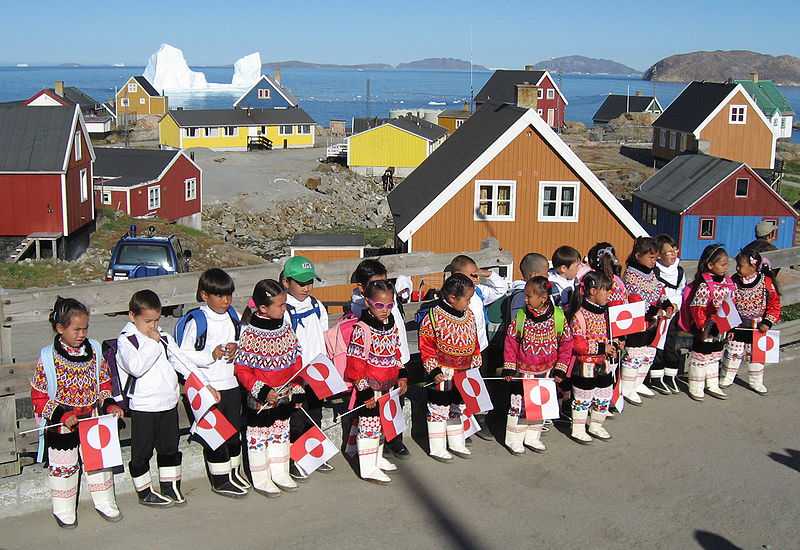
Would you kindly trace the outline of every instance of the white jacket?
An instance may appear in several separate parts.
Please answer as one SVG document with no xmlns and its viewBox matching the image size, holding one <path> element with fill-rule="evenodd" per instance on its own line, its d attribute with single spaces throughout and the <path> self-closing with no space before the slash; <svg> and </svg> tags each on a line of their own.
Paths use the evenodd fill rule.
<svg viewBox="0 0 800 550">
<path fill-rule="evenodd" d="M 484 314 L 484 307 L 496 301 L 505 295 L 509 287 L 507 281 L 497 273 L 492 271 L 485 284 L 478 284 L 469 305 L 475 318 L 476 325 L 480 350 L 483 351 L 488 347 L 488 339 L 486 327 L 487 321 Z"/>
<path fill-rule="evenodd" d="M 408 363 L 410 359 L 410 354 L 407 335 L 405 328 L 405 321 L 400 311 L 396 301 L 395 302 L 391 312 L 394 319 L 395 324 L 398 328 L 400 352 L 401 352 L 401 363 L 404 365 Z M 359 318 L 362 313 L 367 307 L 366 301 L 359 289 L 354 289 L 351 300 L 351 312 Z"/>
<path fill-rule="evenodd" d="M 307 365 L 320 354 L 327 355 L 326 345 L 324 339 L 324 333 L 328 328 L 328 313 L 323 303 L 317 299 L 320 315 L 319 317 L 313 312 L 301 319 L 294 331 L 300 347 L 303 365 Z M 287 306 L 292 306 L 297 314 L 302 314 L 314 310 L 311 295 L 302 302 L 287 293 Z M 291 325 L 291 317 L 288 308 L 283 319 Z"/>
<path fill-rule="evenodd" d="M 223 357 L 217 361 L 213 357 L 213 351 L 219 344 L 224 348 L 227 344 L 236 342 L 236 329 L 227 311 L 221 314 L 215 312 L 204 303 L 200 308 L 206 318 L 207 326 L 206 340 L 204 349 L 197 351 L 195 345 L 197 334 L 196 323 L 191 319 L 186 323 L 180 348 L 193 364 L 202 369 L 212 386 L 217 390 L 228 390 L 238 387 L 238 382 L 234 374 L 234 364 Z"/>
<path fill-rule="evenodd" d="M 136 378 L 134 390 L 129 396 L 129 406 L 131 410 L 143 412 L 163 412 L 173 408 L 178 404 L 180 390 L 177 373 L 187 377 L 194 372 L 204 383 L 208 382 L 206 377 L 179 348 L 172 337 L 159 328 L 162 338 L 166 340 L 166 350 L 163 343 L 154 340 L 138 331 L 132 322 L 128 322 L 118 338 L 117 365 L 128 375 Z M 130 335 L 135 336 L 138 344 L 138 349 L 128 340 Z"/>
</svg>

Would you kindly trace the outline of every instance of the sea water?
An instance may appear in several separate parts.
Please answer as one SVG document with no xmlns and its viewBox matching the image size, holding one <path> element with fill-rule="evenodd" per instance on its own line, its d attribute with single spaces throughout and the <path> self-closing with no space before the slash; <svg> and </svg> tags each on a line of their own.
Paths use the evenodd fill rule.
<svg viewBox="0 0 800 550">
<path fill-rule="evenodd" d="M 487 72 L 408 70 L 296 69 L 286 68 L 281 71 L 283 84 L 298 98 L 302 106 L 319 124 L 328 125 L 330 120 L 366 116 L 387 116 L 391 109 L 444 108 L 457 109 L 479 91 L 492 74 Z M 129 77 L 143 73 L 144 67 L 0 67 L 0 102 L 19 100 L 29 97 L 42 88 L 53 86 L 56 80 L 63 80 L 66 86 L 77 86 L 99 101 L 112 99 L 116 89 L 124 85 Z M 591 75 L 555 75 L 556 82 L 568 100 L 566 119 L 591 125 L 593 116 L 608 93 L 654 95 L 665 108 L 685 87 L 684 83 L 651 82 L 631 77 Z M 223 91 L 168 91 L 170 108 L 194 109 L 229 108 L 244 91 L 228 89 Z M 197 67 L 192 69 L 204 72 L 209 83 L 231 83 L 233 67 Z M 797 113 L 800 113 L 800 87 L 780 87 L 782 91 Z M 794 132 L 793 141 L 800 142 L 800 132 Z"/>
</svg>

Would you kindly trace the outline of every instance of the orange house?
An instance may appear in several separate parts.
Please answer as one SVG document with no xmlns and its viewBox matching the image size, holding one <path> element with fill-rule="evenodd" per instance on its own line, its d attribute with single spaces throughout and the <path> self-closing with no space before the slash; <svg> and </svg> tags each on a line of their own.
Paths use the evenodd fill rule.
<svg viewBox="0 0 800 550">
<path fill-rule="evenodd" d="M 668 161 L 683 152 L 698 152 L 717 157 L 742 162 L 756 169 L 774 169 L 776 136 L 770 123 L 741 84 L 704 82 L 695 81 L 689 84 L 653 123 L 653 140 L 652 153 L 655 158 Z"/>
<path fill-rule="evenodd" d="M 132 114 L 140 116 L 151 115 L 157 115 L 162 116 L 166 114 L 168 109 L 168 102 L 167 97 L 159 93 L 147 79 L 143 76 L 132 76 L 117 92 L 115 98 L 116 112 L 118 115 L 123 114 Z"/>
<path fill-rule="evenodd" d="M 497 238 L 501 247 L 513 253 L 513 265 L 498 266 L 501 274 L 520 276 L 517 264 L 526 253 L 536 251 L 548 256 L 560 245 L 572 245 L 584 254 L 598 241 L 610 241 L 622 256 L 628 253 L 635 237 L 648 234 L 612 194 L 534 110 L 508 105 L 487 104 L 481 108 L 389 195 L 397 238 L 408 252 L 456 253 L 479 249 L 481 241 L 489 237 Z"/>
</svg>

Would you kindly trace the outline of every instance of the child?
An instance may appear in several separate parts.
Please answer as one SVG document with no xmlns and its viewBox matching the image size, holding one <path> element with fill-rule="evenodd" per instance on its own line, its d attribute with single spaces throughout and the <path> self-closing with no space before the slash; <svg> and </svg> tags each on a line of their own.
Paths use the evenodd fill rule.
<svg viewBox="0 0 800 550">
<path fill-rule="evenodd" d="M 287 291 L 285 322 L 289 323 L 296 336 L 300 347 L 303 366 L 309 365 L 318 355 L 327 355 L 324 338 L 324 334 L 328 327 L 328 314 L 325 306 L 312 295 L 314 282 L 317 278 L 313 263 L 309 259 L 302 256 L 293 256 L 285 262 L 283 270 L 283 284 Z M 290 420 L 290 440 L 294 441 L 301 437 L 311 426 L 311 422 L 303 410 L 295 410 Z M 317 425 L 321 425 L 323 402 L 312 392 L 307 392 L 304 409 Z M 303 482 L 307 477 L 291 462 L 290 473 L 294 479 Z M 323 473 L 331 472 L 335 468 L 326 461 L 316 470 Z"/>
<path fill-rule="evenodd" d="M 567 308 L 570 303 L 570 299 L 575 287 L 575 282 L 581 263 L 581 253 L 576 249 L 569 246 L 561 246 L 554 251 L 551 259 L 552 267 L 548 273 L 548 277 L 552 285 L 550 293 L 555 305 Z"/>
<path fill-rule="evenodd" d="M 265 279 L 257 283 L 242 319 L 244 325 L 234 363 L 236 376 L 246 393 L 246 430 L 251 481 L 255 490 L 268 497 L 278 497 L 281 490 L 290 492 L 297 490 L 297 484 L 289 474 L 289 451 L 290 432 L 289 419 L 293 411 L 303 403 L 304 393 L 301 381 L 297 376 L 302 367 L 302 360 L 298 343 L 290 323 L 285 320 L 287 294 L 282 285 L 275 280 Z"/>
<path fill-rule="evenodd" d="M 212 268 L 202 273 L 198 281 L 197 300 L 203 304 L 200 308 L 188 312 L 184 318 L 183 331 L 180 336 L 180 348 L 195 366 L 203 370 L 209 381 L 220 394 L 220 401 L 216 407 L 237 430 L 237 434 L 214 451 L 204 446 L 203 452 L 212 491 L 227 497 L 238 498 L 246 495 L 249 484 L 239 472 L 241 461 L 241 441 L 238 431 L 241 426 L 241 395 L 232 362 L 236 353 L 240 322 L 231 306 L 235 285 L 231 277 L 222 269 Z M 205 332 L 198 335 L 198 320 L 200 315 L 204 321 Z"/>
<path fill-rule="evenodd" d="M 678 324 L 679 316 L 674 314 L 668 328 L 668 332 L 663 350 L 657 350 L 655 362 L 650 374 L 651 378 L 650 383 L 651 387 L 662 394 L 676 394 L 680 393 L 677 383 L 678 368 L 681 360 L 680 348 L 683 347 Z M 675 312 L 680 311 L 683 299 L 683 291 L 686 285 L 686 278 L 684 270 L 679 264 L 677 245 L 670 235 L 658 235 L 655 239 L 659 254 L 656 266 L 656 276 L 664 287 L 665 296 L 672 304 Z"/>
<path fill-rule="evenodd" d="M 98 414 L 112 414 L 120 418 L 124 412 L 112 400 L 110 375 L 98 342 L 88 339 L 89 311 L 83 304 L 73 299 L 58 297 L 49 318 L 56 335 L 52 344 L 42 349 L 31 382 L 31 397 L 35 413 L 42 419 L 42 425 L 62 424 L 45 430 L 40 438 L 40 461 L 47 447 L 53 516 L 60 527 L 69 529 L 77 527 L 76 506 L 80 476 L 78 420 Z M 85 473 L 89 490 L 96 510 L 104 520 L 118 522 L 122 517 L 115 500 L 113 472 L 105 471 Z"/>
<path fill-rule="evenodd" d="M 117 340 L 117 365 L 127 375 L 125 385 L 129 403 L 131 426 L 131 458 L 129 469 L 141 505 L 163 507 L 186 504 L 186 500 L 181 491 L 181 454 L 178 450 L 179 435 L 177 406 L 180 392 L 178 373 L 185 378 L 193 373 L 206 384 L 207 378 L 178 347 L 173 338 L 159 328 L 161 316 L 161 301 L 152 290 L 141 290 L 133 294 L 129 304 L 129 320 Z M 149 461 L 156 449 L 161 493 L 152 490 Z M 219 402 L 219 394 L 211 387 L 215 400 Z"/>
<path fill-rule="evenodd" d="M 527 283 L 532 277 L 542 276 L 547 278 L 549 265 L 547 258 L 541 254 L 537 253 L 527 253 L 520 262 L 519 267 L 523 280 L 513 281 L 510 288 L 509 303 L 509 313 L 508 317 L 509 321 L 515 317 L 517 311 L 526 306 L 525 289 Z"/>
<path fill-rule="evenodd" d="M 400 359 L 399 329 L 390 313 L 396 303 L 392 284 L 385 280 L 377 280 L 367 284 L 364 295 L 368 307 L 361 313 L 360 320 L 354 327 L 347 354 L 346 380 L 352 383 L 357 393 L 357 405 L 365 404 L 364 408 L 359 409 L 357 442 L 361 478 L 379 484 L 387 484 L 392 480 L 383 472 L 394 471 L 397 467 L 384 458 L 380 419 L 376 405 L 377 399 L 398 384 L 401 396 L 407 389 L 407 372 Z"/>
<path fill-rule="evenodd" d="M 764 263 L 760 253 L 752 249 L 746 249 L 736 256 L 736 273 L 732 278 L 735 285 L 733 300 L 742 319 L 741 327 L 734 330 L 726 345 L 722 367 L 722 379 L 719 387 L 728 388 L 733 382 L 743 359 L 748 358 L 748 383 L 751 389 L 760 395 L 767 395 L 767 389 L 763 383 L 764 365 L 751 362 L 751 352 L 753 329 L 765 333 L 780 320 L 781 310 L 780 290 L 773 272 Z"/>
<path fill-rule="evenodd" d="M 574 362 L 570 373 L 557 366 L 556 377 L 562 377 L 570 375 L 573 393 L 571 438 L 579 444 L 591 444 L 592 436 L 603 441 L 610 440 L 611 436 L 603 426 L 608 410 L 613 390 L 613 374 L 618 353 L 618 343 L 609 340 L 609 330 L 607 318 L 608 297 L 612 288 L 612 281 L 601 272 L 591 271 L 584 276 L 572 297 L 572 303 L 567 315 L 572 333 L 572 347 Z M 586 426 L 588 416 L 589 421 L 588 434 Z"/>
<path fill-rule="evenodd" d="M 692 332 L 694 336 L 689 366 L 689 396 L 696 401 L 704 401 L 704 390 L 713 397 L 720 399 L 727 399 L 727 395 L 719 388 L 719 366 L 725 342 L 725 334 L 721 334 L 712 317 L 719 309 L 723 302 L 731 296 L 735 287 L 727 273 L 730 257 L 721 245 L 713 244 L 705 247 L 698 262 L 698 268 L 692 284 L 692 289 L 687 299 L 689 303 L 683 305 L 688 308 L 691 318 Z"/>
<path fill-rule="evenodd" d="M 456 273 L 444 281 L 437 304 L 424 317 L 419 330 L 419 349 L 423 366 L 430 380 L 436 384 L 428 387 L 428 409 L 427 422 L 430 454 L 436 461 L 451 462 L 453 458 L 447 448 L 459 457 L 468 458 L 471 453 L 466 446 L 461 416 L 464 410 L 463 400 L 452 382 L 454 371 L 481 367 L 480 344 L 470 303 L 475 291 L 475 285 L 468 276 Z"/>
<path fill-rule="evenodd" d="M 525 287 L 525 309 L 519 311 L 507 330 L 504 346 L 504 361 L 503 375 L 509 384 L 510 396 L 510 406 L 507 418 L 505 441 L 512 454 L 523 455 L 526 447 L 537 453 L 546 452 L 546 447 L 541 440 L 543 422 L 527 422 L 524 415 L 523 382 L 514 378 L 532 379 L 548 377 L 553 367 L 565 373 L 571 360 L 572 348 L 571 334 L 562 309 L 553 305 L 549 297 L 549 282 L 545 276 L 536 276 L 528 280 Z"/>
<path fill-rule="evenodd" d="M 595 245 L 589 250 L 587 258 L 589 266 L 592 270 L 600 272 L 606 275 L 612 282 L 612 288 L 609 296 L 608 305 L 610 306 L 623 304 L 628 302 L 628 293 L 624 283 L 620 275 L 621 271 L 621 267 L 614 248 L 609 242 L 601 242 Z"/>
<path fill-rule="evenodd" d="M 651 345 L 656 335 L 656 324 L 661 317 L 671 317 L 674 311 L 672 304 L 666 298 L 663 285 L 656 276 L 655 267 L 658 255 L 658 249 L 654 240 L 650 237 L 638 237 L 628 258 L 623 280 L 628 294 L 629 301 L 643 301 L 647 304 L 646 317 L 649 326 L 645 331 L 627 335 L 626 340 L 626 353 L 621 366 L 622 374 L 621 391 L 626 401 L 637 406 L 642 404 L 641 396 L 652 397 L 656 394 L 644 384 L 656 356 L 656 348 Z"/>
<path fill-rule="evenodd" d="M 385 267 L 380 261 L 373 259 L 365 259 L 358 265 L 351 278 L 351 282 L 356 284 L 352 295 L 350 307 L 352 314 L 359 318 L 367 309 L 367 304 L 364 294 L 369 283 L 380 280 L 387 280 L 387 271 Z M 398 329 L 400 360 L 402 365 L 406 365 L 410 359 L 410 355 L 404 317 L 396 301 L 391 311 L 394 322 Z M 403 442 L 403 436 L 401 434 L 387 444 L 387 448 L 399 459 L 405 459 L 411 454 Z M 401 404 L 405 403 L 403 397 Z"/>
</svg>

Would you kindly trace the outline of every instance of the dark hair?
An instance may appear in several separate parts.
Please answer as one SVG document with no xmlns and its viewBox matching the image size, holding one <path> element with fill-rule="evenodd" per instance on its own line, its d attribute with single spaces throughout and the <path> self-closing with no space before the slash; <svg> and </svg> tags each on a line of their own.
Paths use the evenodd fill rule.
<svg viewBox="0 0 800 550">
<path fill-rule="evenodd" d="M 528 279 L 533 272 L 546 272 L 548 268 L 548 260 L 544 255 L 537 253 L 527 253 L 520 262 L 519 268 L 524 278 Z"/>
<path fill-rule="evenodd" d="M 750 249 L 746 249 L 739 252 L 735 258 L 737 265 L 740 263 L 748 263 L 754 266 L 757 272 L 761 273 L 763 276 L 771 278 L 773 285 L 778 295 L 782 294 L 780 286 L 777 280 L 777 275 L 776 271 L 771 269 L 767 261 L 766 263 L 758 251 Z"/>
<path fill-rule="evenodd" d="M 81 315 L 90 316 L 88 308 L 82 303 L 72 298 L 63 298 L 58 296 L 53 306 L 52 311 L 49 316 L 49 321 L 54 331 L 56 330 L 56 325 L 61 325 L 68 328 L 74 316 Z"/>
<path fill-rule="evenodd" d="M 604 273 L 608 278 L 613 280 L 614 275 L 619 275 L 621 270 L 620 264 L 617 258 L 615 249 L 611 243 L 605 242 L 601 242 L 594 245 L 588 252 L 588 262 L 590 267 L 595 271 Z"/>
<path fill-rule="evenodd" d="M 203 272 L 200 277 L 198 283 L 198 287 L 196 296 L 197 302 L 202 301 L 201 292 L 218 296 L 233 296 L 235 289 L 235 285 L 233 279 L 224 270 L 217 268 L 212 268 Z"/>
<path fill-rule="evenodd" d="M 459 273 L 455 273 L 445 280 L 441 289 L 440 295 L 443 299 L 447 296 L 453 296 L 457 298 L 463 297 L 465 294 L 467 289 L 472 288 L 475 286 L 472 280 L 464 274 Z"/>
<path fill-rule="evenodd" d="M 135 315 L 140 315 L 144 309 L 148 309 L 157 311 L 161 311 L 162 307 L 160 299 L 156 293 L 150 289 L 146 289 L 135 292 L 132 296 L 129 303 L 129 312 Z"/>
<path fill-rule="evenodd" d="M 568 267 L 577 262 L 581 262 L 581 255 L 579 251 L 573 247 L 569 246 L 559 246 L 553 253 L 551 260 L 553 268 L 557 270 L 560 267 Z"/>
<path fill-rule="evenodd" d="M 368 283 L 365 288 L 364 296 L 368 299 L 372 299 L 376 295 L 383 292 L 389 292 L 393 294 L 395 291 L 394 286 L 389 280 L 375 280 Z"/>
<path fill-rule="evenodd" d="M 387 275 L 387 269 L 380 261 L 373 259 L 366 259 L 359 263 L 351 277 L 351 282 L 356 283 L 365 288 L 372 277 L 377 276 Z"/>
<path fill-rule="evenodd" d="M 600 271 L 588 271 L 582 278 L 576 287 L 571 296 L 568 310 L 565 312 L 569 321 L 572 321 L 576 313 L 580 308 L 584 298 L 588 298 L 592 289 L 612 290 L 612 280 L 607 275 Z"/>
<path fill-rule="evenodd" d="M 252 295 L 252 301 L 256 307 L 271 305 L 274 298 L 286 292 L 285 288 L 279 282 L 272 279 L 264 279 L 256 283 Z M 248 324 L 254 312 L 249 303 L 243 312 L 241 320 L 243 325 Z"/>
<path fill-rule="evenodd" d="M 549 294 L 549 282 L 547 277 L 541 276 L 536 276 L 527 280 L 525 287 L 526 289 L 529 287 L 533 289 L 536 294 L 540 296 Z"/>
<path fill-rule="evenodd" d="M 470 257 L 465 255 L 458 255 L 454 257 L 444 271 L 452 273 L 455 273 L 463 271 L 463 269 L 469 265 L 473 265 L 477 267 L 477 263 Z"/>
<path fill-rule="evenodd" d="M 704 249 L 697 264 L 697 270 L 694 277 L 695 289 L 703 279 L 703 275 L 710 272 L 708 264 L 716 262 L 723 255 L 728 256 L 727 252 L 721 244 L 710 244 L 704 248 Z"/>
<path fill-rule="evenodd" d="M 672 247 L 677 247 L 677 243 L 670 235 L 666 234 L 659 234 L 654 238 L 659 254 L 663 248 L 666 244 Z"/>
<path fill-rule="evenodd" d="M 631 252 L 626 261 L 626 265 L 630 266 L 633 263 L 638 263 L 636 257 L 638 255 L 643 255 L 649 253 L 653 253 L 657 255 L 660 251 L 655 240 L 651 237 L 642 236 L 635 239 Z"/>
</svg>

